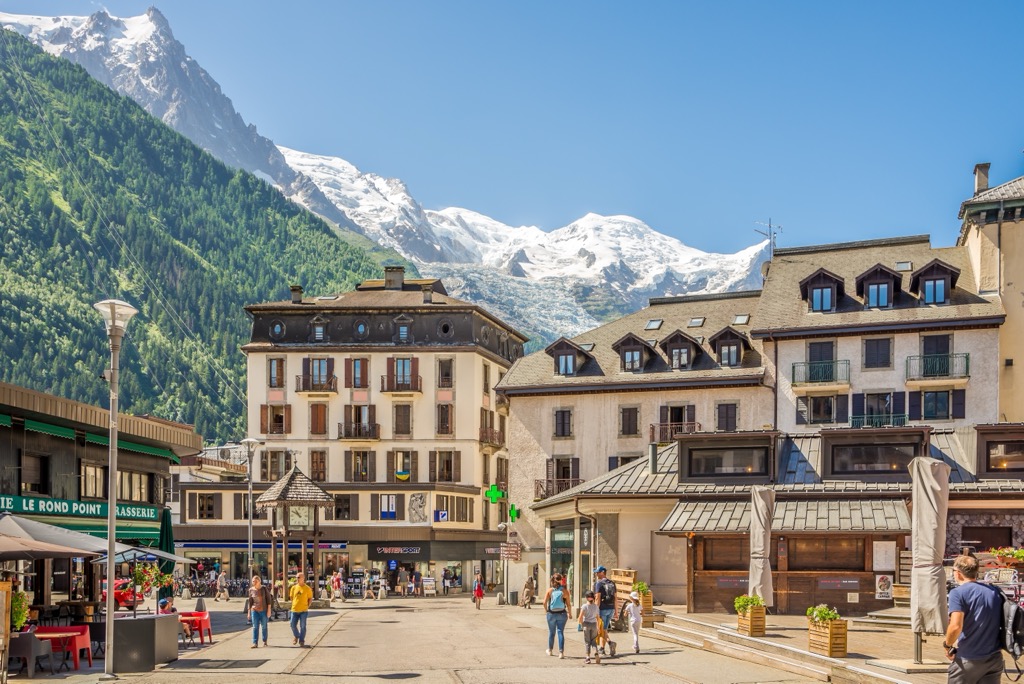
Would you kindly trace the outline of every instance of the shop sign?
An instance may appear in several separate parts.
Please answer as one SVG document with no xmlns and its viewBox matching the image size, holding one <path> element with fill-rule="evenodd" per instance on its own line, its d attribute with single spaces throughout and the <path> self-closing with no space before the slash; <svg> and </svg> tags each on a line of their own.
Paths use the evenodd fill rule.
<svg viewBox="0 0 1024 684">
<path fill-rule="evenodd" d="M 820 578 L 817 583 L 818 589 L 845 590 L 860 590 L 860 580 L 855 578 L 841 578 L 833 577 L 831 578 Z"/>
<path fill-rule="evenodd" d="M 748 585 L 748 577 L 718 577 L 716 583 L 717 587 L 720 589 L 746 589 Z"/>
<path fill-rule="evenodd" d="M 103 502 L 89 502 L 70 500 L 16 496 L 0 496 L 0 510 L 20 514 L 41 514 L 107 518 L 108 503 Z M 117 504 L 116 517 L 120 519 L 159 521 L 161 509 L 143 504 Z"/>
<path fill-rule="evenodd" d="M 398 564 L 397 560 L 391 560 L 387 561 L 387 566 L 389 571 L 393 571 L 397 570 L 398 566 Z"/>
<path fill-rule="evenodd" d="M 388 547 L 378 546 L 376 548 L 378 554 L 385 555 L 398 555 L 419 554 L 421 551 L 421 547 Z"/>
</svg>

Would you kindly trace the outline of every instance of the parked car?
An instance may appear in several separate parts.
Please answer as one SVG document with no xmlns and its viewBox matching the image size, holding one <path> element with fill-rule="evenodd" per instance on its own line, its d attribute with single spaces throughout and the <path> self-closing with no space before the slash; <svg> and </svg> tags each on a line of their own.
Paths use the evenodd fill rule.
<svg viewBox="0 0 1024 684">
<path fill-rule="evenodd" d="M 129 609 L 142 605 L 145 601 L 145 596 L 141 593 L 137 593 L 128 578 L 119 578 L 114 580 L 114 599 L 118 607 Z M 105 602 L 107 594 L 107 584 L 105 579 L 102 583 L 101 601 Z"/>
</svg>

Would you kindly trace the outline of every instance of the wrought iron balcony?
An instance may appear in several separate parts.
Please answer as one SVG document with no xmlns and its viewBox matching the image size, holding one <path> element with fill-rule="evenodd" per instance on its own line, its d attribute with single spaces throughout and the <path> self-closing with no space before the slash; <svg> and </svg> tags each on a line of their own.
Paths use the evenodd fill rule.
<svg viewBox="0 0 1024 684">
<path fill-rule="evenodd" d="M 504 445 L 504 435 L 501 431 L 491 428 L 481 428 L 479 432 L 479 440 L 482 444 L 499 447 Z"/>
<path fill-rule="evenodd" d="M 702 428 L 700 422 L 676 422 L 672 423 L 666 423 L 652 424 L 650 427 L 650 442 L 667 443 L 674 439 L 676 434 L 700 432 Z"/>
<path fill-rule="evenodd" d="M 325 377 L 309 375 L 300 375 L 296 377 L 296 392 L 337 392 L 337 377 L 333 376 Z"/>
<path fill-rule="evenodd" d="M 421 376 L 405 375 L 385 375 L 381 377 L 381 392 L 422 392 L 422 380 Z"/>
<path fill-rule="evenodd" d="M 792 363 L 792 384 L 849 384 L 849 360 L 834 360 L 832 361 L 806 362 Z"/>
<path fill-rule="evenodd" d="M 956 354 L 909 356 L 906 361 L 906 377 L 907 381 L 953 378 L 970 378 L 970 353 L 958 353 Z"/>
<path fill-rule="evenodd" d="M 540 500 L 545 499 L 554 495 L 568 490 L 584 482 L 582 479 L 573 478 L 571 479 L 545 479 L 535 480 L 535 491 L 534 500 Z"/>
<path fill-rule="evenodd" d="M 353 440 L 378 440 L 380 436 L 379 424 L 375 423 L 352 423 L 347 422 L 338 424 L 338 438 L 342 440 L 348 439 Z"/>
<path fill-rule="evenodd" d="M 869 415 L 857 415 L 851 416 L 851 427 L 858 428 L 901 427 L 907 424 L 908 414 L 871 414 Z"/>
</svg>

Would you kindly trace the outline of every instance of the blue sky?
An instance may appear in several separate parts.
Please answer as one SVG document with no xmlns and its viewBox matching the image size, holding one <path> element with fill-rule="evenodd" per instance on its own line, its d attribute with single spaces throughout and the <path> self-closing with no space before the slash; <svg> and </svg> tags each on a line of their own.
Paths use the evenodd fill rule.
<svg viewBox="0 0 1024 684">
<path fill-rule="evenodd" d="M 115 16 L 137 15 L 155 2 L 188 52 L 218 81 L 244 118 L 277 143 L 305 151 L 341 156 L 364 170 L 402 179 L 425 207 L 465 206 L 510 224 L 557 228 L 588 212 L 632 215 L 692 246 L 711 251 L 733 251 L 757 242 L 758 221 L 784 224 L 780 246 L 930 232 L 937 246 L 955 242 L 959 203 L 972 193 L 974 163 L 991 161 L 993 184 L 1024 175 L 1024 91 L 1015 77 L 1024 48 L 1012 31 L 1024 21 L 1024 6 L 1018 3 L 884 2 L 487 2 L 184 0 L 110 1 L 0 0 L 0 11 L 36 14 L 88 14 L 104 6 Z"/>
</svg>

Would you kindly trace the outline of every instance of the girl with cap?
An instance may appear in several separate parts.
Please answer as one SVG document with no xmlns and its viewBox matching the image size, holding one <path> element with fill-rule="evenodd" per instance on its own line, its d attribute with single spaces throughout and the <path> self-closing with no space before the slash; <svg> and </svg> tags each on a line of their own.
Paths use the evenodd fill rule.
<svg viewBox="0 0 1024 684">
<path fill-rule="evenodd" d="M 626 612 L 628 617 L 629 625 L 633 638 L 634 653 L 639 654 L 639 634 L 642 621 L 642 612 L 640 604 L 640 595 L 636 590 L 630 593 L 630 601 L 626 606 Z"/>
</svg>

